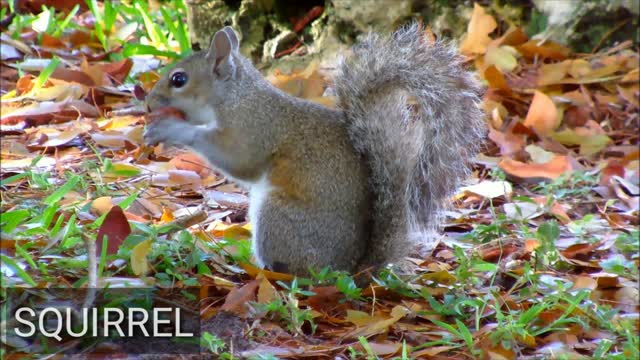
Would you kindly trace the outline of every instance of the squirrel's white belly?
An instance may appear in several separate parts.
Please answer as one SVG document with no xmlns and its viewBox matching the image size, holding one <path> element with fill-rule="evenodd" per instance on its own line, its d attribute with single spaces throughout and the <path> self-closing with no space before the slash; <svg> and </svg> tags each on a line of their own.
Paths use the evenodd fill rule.
<svg viewBox="0 0 640 360">
<path fill-rule="evenodd" d="M 258 232 L 258 221 L 264 202 L 273 188 L 266 174 L 264 175 L 258 180 L 250 185 L 250 192 L 249 215 L 252 226 L 252 232 L 253 236 L 252 243 L 252 248 L 254 256 L 256 257 L 257 265 L 261 267 L 265 267 L 257 247 L 256 236 Z"/>
</svg>

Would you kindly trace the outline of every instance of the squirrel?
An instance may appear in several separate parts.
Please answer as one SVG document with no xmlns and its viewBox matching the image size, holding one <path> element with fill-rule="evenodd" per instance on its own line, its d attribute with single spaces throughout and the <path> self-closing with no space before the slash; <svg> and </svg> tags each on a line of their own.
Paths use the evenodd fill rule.
<svg viewBox="0 0 640 360">
<path fill-rule="evenodd" d="M 168 115 L 147 124 L 143 138 L 147 144 L 167 143 L 186 146 L 205 157 L 210 164 L 250 191 L 249 217 L 252 222 L 252 248 L 258 265 L 269 270 L 303 276 L 326 267 L 351 273 L 379 268 L 402 260 L 437 222 L 439 210 L 469 171 L 468 162 L 479 150 L 485 130 L 480 101 L 482 89 L 472 72 L 464 69 L 463 59 L 453 44 L 427 37 L 421 25 L 413 23 L 386 37 L 371 33 L 353 49 L 353 54 L 340 62 L 333 84 L 338 101 L 335 109 L 288 95 L 268 82 L 247 58 L 240 54 L 238 37 L 232 28 L 227 26 L 215 33 L 207 50 L 196 52 L 180 61 L 157 82 L 145 99 L 149 112 L 169 107 L 177 109 L 184 114 L 184 118 Z"/>
</svg>

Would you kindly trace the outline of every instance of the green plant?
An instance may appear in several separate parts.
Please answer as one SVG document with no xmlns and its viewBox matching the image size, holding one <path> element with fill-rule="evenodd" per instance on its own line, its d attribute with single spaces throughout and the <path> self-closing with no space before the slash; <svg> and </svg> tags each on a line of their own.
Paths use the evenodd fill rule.
<svg viewBox="0 0 640 360">
<path fill-rule="evenodd" d="M 300 289 L 298 285 L 298 279 L 294 278 L 289 286 L 280 280 L 276 283 L 285 289 L 286 296 L 278 296 L 270 302 L 265 304 L 255 304 L 256 308 L 261 312 L 267 315 L 271 315 L 287 324 L 287 327 L 291 332 L 302 335 L 304 334 L 302 327 L 306 322 L 310 325 L 312 333 L 315 332 L 316 326 L 311 309 L 301 309 L 299 306 L 298 296 L 311 296 L 316 294 L 312 292 Z"/>
<path fill-rule="evenodd" d="M 590 174 L 583 171 L 577 171 L 570 174 L 564 174 L 549 183 L 541 183 L 534 188 L 534 191 L 539 191 L 546 195 L 552 195 L 557 199 L 562 199 L 568 197 L 586 197 L 591 192 L 593 187 L 599 183 L 599 176 Z"/>
<path fill-rule="evenodd" d="M 513 220 L 508 219 L 505 214 L 495 214 L 494 219 L 490 224 L 477 224 L 471 232 L 463 236 L 463 239 L 467 240 L 471 240 L 478 243 L 485 243 L 505 236 L 511 233 L 507 225 L 512 224 Z"/>
<path fill-rule="evenodd" d="M 231 353 L 224 351 L 226 345 L 224 341 L 216 336 L 205 331 L 201 337 L 201 344 L 206 347 L 214 354 L 218 356 L 217 358 L 220 359 L 230 360 L 235 358 Z"/>
</svg>

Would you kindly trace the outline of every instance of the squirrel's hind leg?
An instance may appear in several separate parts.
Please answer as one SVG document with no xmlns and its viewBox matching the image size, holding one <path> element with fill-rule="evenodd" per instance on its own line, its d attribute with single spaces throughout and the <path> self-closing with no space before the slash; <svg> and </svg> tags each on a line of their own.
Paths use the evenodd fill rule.
<svg viewBox="0 0 640 360">
<path fill-rule="evenodd" d="M 351 219 L 345 219 L 343 213 L 337 211 L 318 213 L 318 208 L 310 207 L 313 211 L 306 210 L 303 202 L 295 204 L 274 188 L 259 205 L 252 202 L 251 206 L 260 205 L 260 209 L 250 209 L 251 220 L 254 224 L 253 243 L 254 254 L 261 265 L 270 270 L 301 276 L 309 276 L 309 268 L 318 271 L 327 266 L 333 270 L 354 271 L 365 249 L 364 239 L 361 233 L 362 229 L 357 229 Z"/>
</svg>

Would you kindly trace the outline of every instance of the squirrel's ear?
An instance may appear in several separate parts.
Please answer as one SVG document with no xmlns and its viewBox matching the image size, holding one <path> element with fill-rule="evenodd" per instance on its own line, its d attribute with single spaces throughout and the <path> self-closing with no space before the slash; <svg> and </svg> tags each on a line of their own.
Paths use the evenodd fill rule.
<svg viewBox="0 0 640 360">
<path fill-rule="evenodd" d="M 227 34 L 230 40 L 231 45 L 231 49 L 234 53 L 239 51 L 239 41 L 237 35 L 233 29 L 233 28 L 229 26 L 225 26 L 222 30 L 223 31 Z"/>
<path fill-rule="evenodd" d="M 221 30 L 214 35 L 207 53 L 206 58 L 213 63 L 213 67 L 212 71 L 218 76 L 225 77 L 231 76 L 234 70 L 234 65 L 230 58 L 232 47 L 232 41 L 229 36 L 225 31 Z"/>
</svg>

